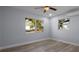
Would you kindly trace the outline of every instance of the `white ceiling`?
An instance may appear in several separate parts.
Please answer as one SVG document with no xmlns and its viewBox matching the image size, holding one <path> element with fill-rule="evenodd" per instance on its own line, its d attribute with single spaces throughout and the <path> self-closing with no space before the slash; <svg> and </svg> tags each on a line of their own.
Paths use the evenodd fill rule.
<svg viewBox="0 0 79 59">
<path fill-rule="evenodd" d="M 70 11 L 74 11 L 72 10 L 78 9 L 79 11 L 79 6 L 51 6 L 57 9 L 57 11 L 54 11 L 50 10 L 44 14 L 43 11 L 43 9 L 34 9 L 41 6 L 13 6 L 13 8 L 17 8 L 31 13 L 34 14 L 38 15 L 39 16 L 47 16 L 48 18 L 48 16 L 51 12 L 52 16 L 54 16 L 59 15 L 65 13 L 69 12 Z"/>
</svg>

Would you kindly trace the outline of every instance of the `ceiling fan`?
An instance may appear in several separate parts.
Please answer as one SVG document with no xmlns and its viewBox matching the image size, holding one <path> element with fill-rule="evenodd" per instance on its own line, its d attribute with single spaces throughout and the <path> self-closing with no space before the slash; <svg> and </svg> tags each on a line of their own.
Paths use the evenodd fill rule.
<svg viewBox="0 0 79 59">
<path fill-rule="evenodd" d="M 50 6 L 42 6 L 44 7 L 39 7 L 34 9 L 41 9 L 41 8 L 45 10 L 42 12 L 46 13 L 49 9 L 50 10 L 56 11 L 57 9 Z"/>
</svg>

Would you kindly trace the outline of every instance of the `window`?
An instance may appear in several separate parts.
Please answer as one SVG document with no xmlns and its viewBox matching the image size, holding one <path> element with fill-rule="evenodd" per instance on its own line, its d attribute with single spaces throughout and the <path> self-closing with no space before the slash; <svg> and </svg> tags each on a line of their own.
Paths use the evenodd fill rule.
<svg viewBox="0 0 79 59">
<path fill-rule="evenodd" d="M 65 19 L 62 19 L 58 20 L 58 29 L 64 29 L 69 30 L 69 29 L 68 25 L 70 20 L 69 19 L 69 18 Z"/>
<path fill-rule="evenodd" d="M 35 30 L 35 21 L 36 20 L 32 19 L 25 18 L 25 28 L 26 32 L 34 32 Z"/>
<path fill-rule="evenodd" d="M 63 27 L 64 29 L 69 30 L 68 23 L 69 25 L 69 22 L 65 22 L 64 24 L 63 22 Z"/>
<path fill-rule="evenodd" d="M 36 31 L 39 32 L 43 32 L 43 21 L 39 20 L 36 20 Z"/>
<path fill-rule="evenodd" d="M 26 32 L 43 32 L 43 21 L 41 20 L 37 20 L 30 18 L 25 18 L 25 28 Z"/>
</svg>

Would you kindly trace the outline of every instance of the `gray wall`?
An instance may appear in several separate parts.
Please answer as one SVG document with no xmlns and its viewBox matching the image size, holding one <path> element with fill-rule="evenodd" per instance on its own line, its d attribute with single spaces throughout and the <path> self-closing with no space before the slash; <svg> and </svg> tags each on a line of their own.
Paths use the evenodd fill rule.
<svg viewBox="0 0 79 59">
<path fill-rule="evenodd" d="M 52 38 L 53 38 L 57 40 L 60 40 L 70 42 L 77 44 L 79 44 L 79 14 L 72 15 L 73 13 L 69 16 L 68 16 L 65 14 L 58 16 L 52 18 L 51 20 L 51 24 L 52 36 L 51 34 Z M 67 30 L 63 29 L 64 30 L 58 30 L 58 19 L 66 18 L 67 17 L 71 18 L 70 19 L 69 28 L 71 29 Z"/>
<path fill-rule="evenodd" d="M 3 11 L 4 14 L 3 27 L 4 25 L 3 30 L 3 35 L 4 43 L 2 44 L 2 48 L 3 47 L 15 44 L 19 44 L 24 42 L 28 43 L 27 42 L 35 41 L 33 40 L 38 40 L 46 38 L 49 38 L 49 22 L 47 18 L 41 17 L 37 17 L 37 15 L 32 15 L 34 14 L 29 13 L 26 11 L 20 10 L 15 8 L 9 7 L 4 7 L 4 13 Z M 26 33 L 25 30 L 25 17 L 32 17 L 37 19 L 41 18 L 40 19 L 44 20 L 44 32 L 30 33 Z"/>
<path fill-rule="evenodd" d="M 2 22 L 1 24 L 2 18 L 2 12 L 1 14 L 2 10 L 0 7 L 0 45 L 1 47 L 2 35 Z"/>
<path fill-rule="evenodd" d="M 70 30 L 61 30 L 63 31 L 58 30 L 58 29 L 57 25 L 58 26 L 57 22 L 58 24 L 58 19 L 60 19 L 66 17 L 65 13 L 64 15 L 62 15 L 54 17 L 50 20 L 48 20 L 48 18 L 38 16 L 40 17 L 37 16 L 39 15 L 35 15 L 27 12 L 27 10 L 25 11 L 11 7 L 0 7 L 0 47 L 5 47 L 11 45 L 18 44 L 26 42 L 26 43 L 29 42 L 42 39 L 52 37 L 52 38 L 56 38 L 58 40 L 62 40 L 70 42 L 77 43 L 79 44 L 79 26 L 78 28 L 79 22 L 79 15 L 77 15 L 70 17 L 70 25 L 69 23 Z M 37 19 L 39 18 L 43 20 L 44 20 L 44 32 L 34 33 L 26 33 L 25 30 L 25 17 L 32 17 Z"/>
<path fill-rule="evenodd" d="M 4 10 L 3 12 L 3 7 L 0 7 L 0 46 L 2 46 L 3 42 L 3 33 L 2 35 L 3 31 L 2 27 L 3 29 L 3 27 L 2 23 L 3 25 L 2 21 L 3 23 L 3 14 Z"/>
</svg>

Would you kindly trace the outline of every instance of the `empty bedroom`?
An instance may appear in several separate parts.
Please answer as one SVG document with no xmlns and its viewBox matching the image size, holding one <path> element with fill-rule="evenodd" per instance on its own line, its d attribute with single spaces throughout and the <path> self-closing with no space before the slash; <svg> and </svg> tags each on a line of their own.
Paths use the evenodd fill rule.
<svg viewBox="0 0 79 59">
<path fill-rule="evenodd" d="M 0 52 L 79 52 L 79 6 L 0 6 Z"/>
</svg>

